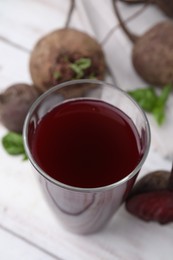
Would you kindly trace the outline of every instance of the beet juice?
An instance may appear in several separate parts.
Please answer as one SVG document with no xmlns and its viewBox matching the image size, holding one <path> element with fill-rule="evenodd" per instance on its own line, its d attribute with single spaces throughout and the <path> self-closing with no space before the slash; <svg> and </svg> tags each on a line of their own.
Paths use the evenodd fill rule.
<svg viewBox="0 0 173 260">
<path fill-rule="evenodd" d="M 140 139 L 136 128 L 130 118 L 119 109 L 109 104 L 99 100 L 81 99 L 65 102 L 54 108 L 49 112 L 40 120 L 30 141 L 32 154 L 34 159 L 41 168 L 51 177 L 58 181 L 71 186 L 85 188 L 94 188 L 109 185 L 120 180 L 129 174 L 137 165 L 143 156 Z"/>
</svg>

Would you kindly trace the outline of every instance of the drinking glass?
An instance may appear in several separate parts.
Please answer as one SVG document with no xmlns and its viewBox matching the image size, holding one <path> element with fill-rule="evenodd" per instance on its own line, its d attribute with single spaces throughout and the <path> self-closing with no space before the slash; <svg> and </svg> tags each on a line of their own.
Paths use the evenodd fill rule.
<svg viewBox="0 0 173 260">
<path fill-rule="evenodd" d="M 46 199 L 48 203 L 53 210 L 61 224 L 67 229 L 73 232 L 81 234 L 87 234 L 95 232 L 105 226 L 126 198 L 133 186 L 137 176 L 141 168 L 144 163 L 148 153 L 150 144 L 150 130 L 148 121 L 144 112 L 132 98 L 125 92 L 116 86 L 97 80 L 89 80 L 74 80 L 66 82 L 51 88 L 36 100 L 30 109 L 25 121 L 23 135 L 26 152 L 36 174 L 38 175 L 40 184 Z M 127 116 L 133 123 L 137 131 L 142 152 L 142 155 L 139 161 L 132 171 L 131 171 L 123 178 L 111 184 L 99 187 L 86 188 L 73 186 L 62 182 L 52 177 L 39 166 L 35 159 L 31 149 L 33 136 L 41 119 L 55 107 L 65 102 L 77 100 L 85 101 L 86 100 L 97 100 L 102 101 L 112 106 L 117 108 L 127 115 Z M 128 163 L 122 159 L 122 164 Z M 105 136 L 105 138 L 109 138 L 109 136 Z"/>
</svg>

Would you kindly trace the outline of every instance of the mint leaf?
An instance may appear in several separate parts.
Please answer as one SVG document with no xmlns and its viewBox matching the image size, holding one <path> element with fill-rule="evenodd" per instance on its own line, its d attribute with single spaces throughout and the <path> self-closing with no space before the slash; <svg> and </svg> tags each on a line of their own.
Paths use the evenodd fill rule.
<svg viewBox="0 0 173 260">
<path fill-rule="evenodd" d="M 163 123 L 165 120 L 165 115 L 166 103 L 168 99 L 172 89 L 172 86 L 170 85 L 168 85 L 164 87 L 160 95 L 159 97 L 158 95 L 157 101 L 155 107 L 154 107 L 152 112 L 155 118 L 159 125 L 163 124 Z"/>
<path fill-rule="evenodd" d="M 53 78 L 57 80 L 61 77 L 61 73 L 59 71 L 55 71 L 53 74 Z"/>
<path fill-rule="evenodd" d="M 92 62 L 91 63 L 91 59 L 87 58 L 81 58 L 75 61 L 75 62 L 70 64 L 70 68 L 76 73 L 76 78 L 79 79 L 83 77 L 84 75 L 84 70 L 85 70 L 90 67 Z"/>
<path fill-rule="evenodd" d="M 165 120 L 165 113 L 164 109 L 160 107 L 157 107 L 153 109 L 152 113 L 156 120 L 159 125 L 162 125 Z"/>
<path fill-rule="evenodd" d="M 128 93 L 141 107 L 143 109 L 147 112 L 152 113 L 156 120 L 159 125 L 163 124 L 163 123 L 165 120 L 165 115 L 166 103 L 171 92 L 172 88 L 172 86 L 170 85 L 166 85 L 163 89 L 159 96 L 153 87 L 138 89 L 132 91 L 128 91 Z"/>
<path fill-rule="evenodd" d="M 76 78 L 79 79 L 83 77 L 84 73 L 83 71 L 77 64 L 73 63 L 69 65 L 71 66 L 70 67 L 76 74 Z"/>
<path fill-rule="evenodd" d="M 152 112 L 153 108 L 154 108 L 157 101 L 157 96 L 155 91 L 153 87 L 149 87 L 147 88 L 137 89 L 133 91 L 129 91 L 128 94 L 130 94 L 144 110 L 148 112 Z"/>
<path fill-rule="evenodd" d="M 23 155 L 23 158 L 24 160 L 27 159 L 27 155 L 26 155 L 23 143 L 23 139 L 21 134 L 16 133 L 12 132 L 8 132 L 2 139 L 2 144 L 7 153 L 11 155 Z"/>
<path fill-rule="evenodd" d="M 87 58 L 81 58 L 77 60 L 76 60 L 75 64 L 79 67 L 80 67 L 81 70 L 84 70 L 90 67 L 91 65 L 91 59 Z"/>
</svg>

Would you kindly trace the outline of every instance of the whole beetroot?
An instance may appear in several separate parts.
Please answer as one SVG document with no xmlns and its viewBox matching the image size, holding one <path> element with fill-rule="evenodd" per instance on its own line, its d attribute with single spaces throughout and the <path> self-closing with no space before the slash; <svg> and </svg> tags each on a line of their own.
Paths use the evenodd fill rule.
<svg viewBox="0 0 173 260">
<path fill-rule="evenodd" d="M 171 18 L 173 18 L 173 1 L 171 0 L 155 0 L 154 2 L 165 14 Z"/>
<path fill-rule="evenodd" d="M 147 32 L 137 40 L 133 49 L 132 58 L 133 63 L 134 67 L 138 73 L 143 79 L 149 83 L 154 85 L 163 86 L 168 83 L 173 83 L 173 23 L 170 21 L 166 21 L 160 23 L 156 25 Z"/>
<path fill-rule="evenodd" d="M 68 28 L 64 28 L 55 31 L 48 34 L 38 41 L 31 54 L 30 61 L 30 71 L 32 79 L 35 84 L 39 90 L 43 92 L 53 86 L 66 81 L 74 79 L 87 78 L 94 78 L 103 79 L 105 72 L 105 64 L 104 55 L 102 49 L 100 45 L 96 40 L 85 33 L 77 30 Z"/>
<path fill-rule="evenodd" d="M 134 67 L 136 71 L 141 77 L 143 79 L 147 82 L 153 85 L 161 87 L 169 83 L 173 84 L 173 26 L 173 22 L 169 20 L 162 22 L 157 24 L 141 36 L 137 36 L 131 33 L 125 25 L 120 16 L 117 6 L 116 1 L 113 0 L 114 9 L 122 28 L 129 38 L 133 43 L 132 56 L 132 62 Z"/>
<path fill-rule="evenodd" d="M 14 84 L 7 88 L 4 92 L 0 94 L 0 120 L 3 125 L 10 131 L 21 133 L 23 129 L 23 126 L 26 115 L 31 105 L 36 99 L 39 95 L 39 94 L 38 90 L 34 87 L 24 83 L 20 83 L 18 84 Z"/>
<path fill-rule="evenodd" d="M 135 4 L 146 3 L 150 3 L 154 4 L 164 13 L 171 18 L 173 18 L 173 1 L 171 0 L 121 0 L 121 1 L 126 3 L 129 4 Z"/>
</svg>

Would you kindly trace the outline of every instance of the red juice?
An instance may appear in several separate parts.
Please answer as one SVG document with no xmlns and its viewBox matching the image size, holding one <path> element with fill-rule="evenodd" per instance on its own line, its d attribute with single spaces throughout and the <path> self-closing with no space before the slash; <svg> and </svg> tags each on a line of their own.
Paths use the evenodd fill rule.
<svg viewBox="0 0 173 260">
<path fill-rule="evenodd" d="M 86 188 L 94 188 L 108 185 L 118 181 L 126 176 L 137 166 L 143 155 L 141 141 L 136 128 L 130 118 L 117 108 L 110 105 L 102 101 L 85 99 L 79 100 L 69 101 L 59 105 L 46 114 L 40 121 L 37 126 L 35 132 L 31 135 L 29 140 L 33 157 L 40 167 L 50 176 L 58 181 L 71 186 Z"/>
</svg>

